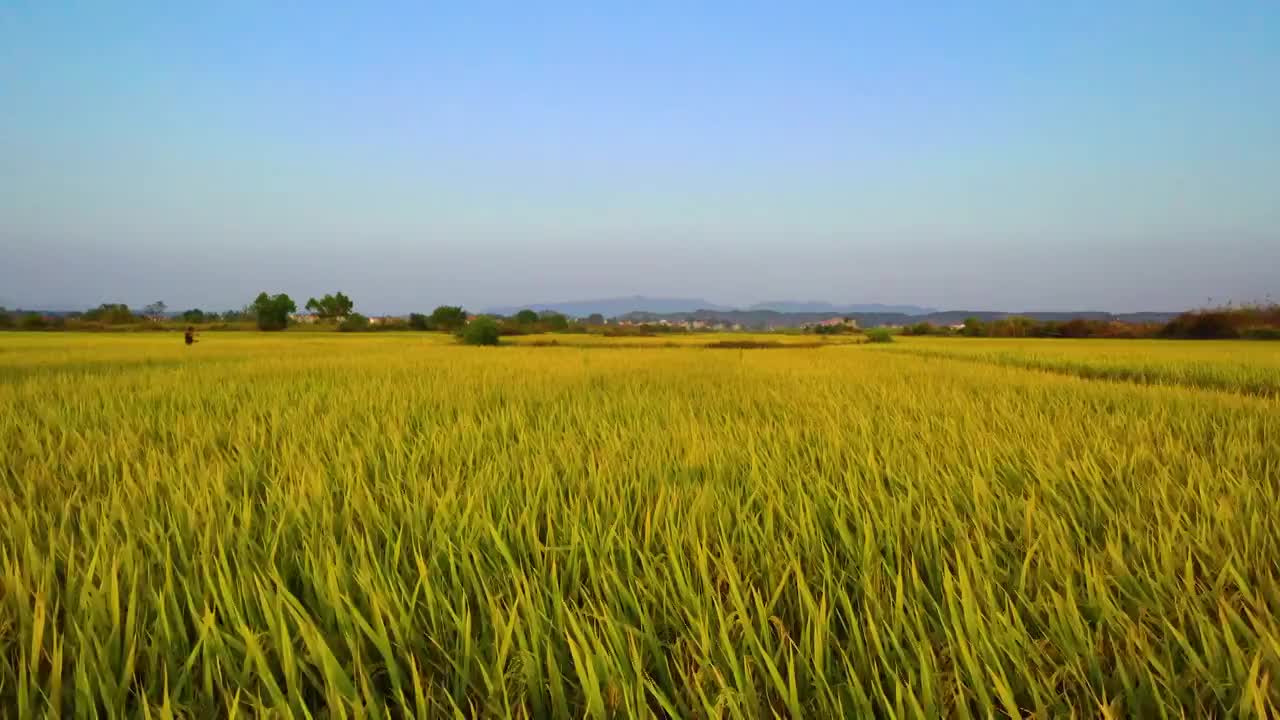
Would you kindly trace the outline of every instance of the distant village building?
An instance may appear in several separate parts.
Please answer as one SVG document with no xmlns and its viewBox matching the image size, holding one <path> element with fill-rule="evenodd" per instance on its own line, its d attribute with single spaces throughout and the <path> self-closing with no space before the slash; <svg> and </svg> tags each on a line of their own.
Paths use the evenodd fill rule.
<svg viewBox="0 0 1280 720">
<path fill-rule="evenodd" d="M 293 322 L 301 324 L 315 324 L 319 319 L 318 315 L 310 313 L 294 313 L 289 316 L 289 319 Z"/>
<path fill-rule="evenodd" d="M 857 321 L 851 318 L 843 317 L 834 317 L 816 322 L 803 324 L 801 328 L 830 327 L 846 327 L 852 329 L 856 329 L 859 327 Z"/>
</svg>

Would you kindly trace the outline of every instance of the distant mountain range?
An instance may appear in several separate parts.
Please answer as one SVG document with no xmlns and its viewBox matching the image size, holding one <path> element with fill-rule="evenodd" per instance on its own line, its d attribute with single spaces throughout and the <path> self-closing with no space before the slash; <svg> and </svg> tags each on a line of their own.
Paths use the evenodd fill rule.
<svg viewBox="0 0 1280 720">
<path fill-rule="evenodd" d="M 936 311 L 936 309 L 910 305 L 856 304 L 839 305 L 820 301 L 808 301 L 804 302 L 790 301 L 774 301 L 756 304 L 745 309 L 753 311 L 771 311 L 785 313 L 898 313 L 906 315 L 925 315 Z"/>
<path fill-rule="evenodd" d="M 484 313 L 509 316 L 523 309 L 558 312 L 573 317 L 584 317 L 596 313 L 609 317 L 617 317 L 636 312 L 657 314 L 690 313 L 702 310 L 725 312 L 737 311 L 791 313 L 899 313 L 907 315 L 923 315 L 935 310 L 911 305 L 856 304 L 840 305 L 818 301 L 779 301 L 760 303 L 741 309 L 710 302 L 704 299 L 674 298 L 654 298 L 636 295 L 631 297 L 540 303 L 526 305 L 486 308 Z"/>
<path fill-rule="evenodd" d="M 779 312 L 771 310 L 734 310 L 728 311 L 700 310 L 690 313 L 673 313 L 663 314 L 636 312 L 624 314 L 619 319 L 635 322 L 642 322 L 699 320 L 714 324 L 740 325 L 744 328 L 758 330 L 794 327 L 835 317 L 850 317 L 863 327 L 902 326 L 926 321 L 938 326 L 959 324 L 969 317 L 975 317 L 985 322 L 1015 315 L 1042 321 L 1065 321 L 1078 318 L 1082 319 L 1136 323 L 1165 323 L 1178 313 L 1148 312 L 1115 314 L 1104 312 L 1085 311 L 1075 312 L 1029 312 L 1017 313 L 994 311 L 940 311 L 921 315 L 896 312 Z"/>
</svg>

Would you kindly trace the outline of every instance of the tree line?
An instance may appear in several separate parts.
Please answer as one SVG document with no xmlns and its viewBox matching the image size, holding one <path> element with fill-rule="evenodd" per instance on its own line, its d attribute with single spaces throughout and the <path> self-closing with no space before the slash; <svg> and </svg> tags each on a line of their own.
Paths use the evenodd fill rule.
<svg viewBox="0 0 1280 720">
<path fill-rule="evenodd" d="M 1021 338 L 1102 338 L 1125 339 L 1154 338 L 1185 339 L 1280 339 L 1280 304 L 1270 304 L 1198 309 L 1182 313 L 1166 323 L 1137 323 L 1079 318 L 1062 321 L 1044 321 L 1021 316 L 1013 316 L 987 321 L 969 316 L 959 328 L 939 326 L 926 322 L 913 324 L 902 328 L 902 334 L 911 336 L 954 335 L 970 337 Z"/>
<path fill-rule="evenodd" d="M 1199 309 L 1183 313 L 1166 323 L 1139 323 L 1081 318 L 1059 321 L 1013 316 L 991 320 L 969 317 L 958 328 L 922 322 L 900 328 L 902 335 L 1020 338 L 1107 338 L 1280 339 L 1280 303 Z M 459 333 L 479 322 L 476 334 L 495 339 L 502 336 L 552 332 L 601 332 L 608 335 L 646 335 L 677 330 L 663 325 L 605 325 L 605 318 L 597 313 L 583 319 L 572 319 L 560 313 L 525 309 L 509 317 L 472 316 L 461 306 L 442 304 L 429 313 L 411 313 L 405 318 L 381 318 L 377 323 L 355 311 L 355 302 L 341 291 L 306 300 L 307 320 L 343 332 L 405 330 Z M 299 323 L 297 303 L 287 294 L 263 292 L 241 309 L 216 312 L 192 309 L 170 314 L 161 300 L 136 311 L 122 303 L 105 303 L 85 312 L 54 315 L 0 309 L 0 329 L 35 330 L 166 329 L 175 322 L 210 329 L 238 329 L 251 326 L 263 331 L 280 331 Z M 845 326 L 818 327 L 810 332 L 849 332 Z"/>
</svg>

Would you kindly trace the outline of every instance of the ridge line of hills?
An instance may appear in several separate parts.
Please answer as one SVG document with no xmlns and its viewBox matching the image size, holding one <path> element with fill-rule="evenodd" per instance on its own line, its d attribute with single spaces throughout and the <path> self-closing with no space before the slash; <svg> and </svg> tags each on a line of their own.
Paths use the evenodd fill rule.
<svg viewBox="0 0 1280 720">
<path fill-rule="evenodd" d="M 1078 319 L 1126 322 L 1130 323 L 1167 322 L 1177 316 L 1178 312 L 1142 312 L 1114 313 L 1103 311 L 1034 311 L 1020 312 L 985 310 L 942 310 L 911 305 L 857 304 L 840 305 L 814 301 L 806 302 L 784 301 L 754 304 L 745 308 L 736 308 L 711 303 L 700 299 L 634 297 L 545 303 L 487 308 L 484 313 L 509 316 L 523 309 L 557 312 L 572 317 L 584 317 L 593 314 L 635 322 L 677 321 L 698 320 L 714 323 L 740 324 L 745 327 L 788 327 L 838 317 L 848 317 L 867 327 L 927 322 L 937 325 L 960 324 L 969 316 L 988 321 L 1014 316 L 1026 317 L 1041 321 L 1064 321 Z"/>
</svg>

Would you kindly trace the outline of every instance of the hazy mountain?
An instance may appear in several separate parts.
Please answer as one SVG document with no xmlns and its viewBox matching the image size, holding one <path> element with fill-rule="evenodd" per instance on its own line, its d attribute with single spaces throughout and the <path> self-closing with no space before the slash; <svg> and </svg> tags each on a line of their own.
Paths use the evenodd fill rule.
<svg viewBox="0 0 1280 720">
<path fill-rule="evenodd" d="M 768 310 L 787 313 L 898 313 L 908 315 L 924 315 L 936 311 L 935 309 L 911 305 L 888 305 L 875 303 L 869 304 L 850 304 L 840 305 L 822 301 L 771 301 L 752 305 L 746 310 Z"/>
<path fill-rule="evenodd" d="M 706 310 L 672 313 L 633 312 L 622 315 L 619 319 L 641 322 L 700 320 L 717 324 L 723 323 L 742 326 L 749 329 L 764 329 L 794 327 L 834 317 L 851 317 L 862 327 L 903 326 L 920 322 L 929 322 L 935 325 L 958 325 L 970 316 L 983 321 L 990 321 L 1016 315 L 1040 321 L 1064 321 L 1076 318 L 1109 321 L 1115 320 L 1134 323 L 1149 322 L 1169 322 L 1177 313 L 1152 312 L 1115 314 L 1095 311 L 1032 312 L 1016 313 L 997 311 L 937 311 L 922 315 L 897 312 L 781 312 L 769 309 L 750 310 Z"/>
<path fill-rule="evenodd" d="M 584 317 L 597 312 L 608 318 L 634 312 L 662 314 L 692 312 L 700 309 L 717 310 L 728 310 L 729 308 L 701 299 L 669 298 L 653 298 L 642 296 L 542 303 L 534 303 L 526 305 L 494 307 L 484 310 L 485 313 L 500 315 L 512 315 L 523 309 L 531 309 L 537 311 L 551 310 L 572 317 Z"/>
<path fill-rule="evenodd" d="M 857 304 L 835 304 L 823 301 L 778 301 L 758 303 L 746 308 L 736 308 L 715 303 L 699 298 L 654 298 L 642 296 L 541 303 L 518 306 L 514 305 L 488 308 L 483 312 L 501 315 L 511 315 L 523 309 L 551 310 L 572 316 L 582 316 L 599 313 L 608 317 L 619 316 L 635 312 L 656 314 L 687 313 L 699 310 L 712 310 L 724 312 L 739 310 L 750 312 L 769 311 L 781 313 L 881 313 L 911 315 L 925 315 L 935 310 L 912 305 Z"/>
</svg>

